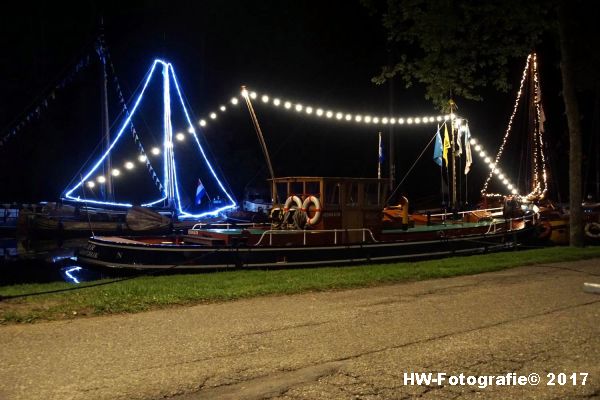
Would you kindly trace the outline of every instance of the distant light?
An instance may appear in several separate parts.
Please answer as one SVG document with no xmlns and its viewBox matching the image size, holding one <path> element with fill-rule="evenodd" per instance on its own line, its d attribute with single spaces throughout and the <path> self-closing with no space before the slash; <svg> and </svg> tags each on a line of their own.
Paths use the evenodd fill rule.
<svg viewBox="0 0 600 400">
<path fill-rule="evenodd" d="M 371 118 L 372 120 L 371 116 L 368 115 L 364 117 L 365 124 L 366 123 L 371 123 Z"/>
<path fill-rule="evenodd" d="M 262 102 L 267 103 L 269 102 L 269 96 L 265 95 L 264 94 L 261 98 Z"/>
<path fill-rule="evenodd" d="M 292 105 L 291 102 L 287 101 L 284 103 L 284 107 L 287 109 L 290 109 Z"/>
<path fill-rule="evenodd" d="M 313 110 L 313 108 L 309 106 L 305 108 L 305 110 L 307 114 L 312 114 Z"/>
<path fill-rule="evenodd" d="M 512 192 L 512 194 L 516 195 L 518 193 L 517 189 L 513 189 Z M 534 204 L 534 209 L 536 207 Z"/>
<path fill-rule="evenodd" d="M 238 103 L 239 102 L 237 97 L 232 97 L 230 101 L 231 104 L 233 105 L 237 105 Z"/>
<path fill-rule="evenodd" d="M 378 117 L 374 117 L 373 119 L 373 123 L 376 124 L 380 123 L 379 122 L 379 118 Z"/>
<path fill-rule="evenodd" d="M 250 92 L 250 96 L 252 99 L 256 99 L 257 97 L 257 93 L 255 92 Z"/>
<path fill-rule="evenodd" d="M 326 113 L 326 117 L 328 118 L 332 118 L 333 114 L 333 112 L 331 111 L 327 111 Z"/>
<path fill-rule="evenodd" d="M 399 118 L 398 121 L 399 124 L 404 124 L 405 122 L 406 121 L 402 118 Z"/>
<path fill-rule="evenodd" d="M 406 124 L 412 124 L 413 122 L 412 118 L 408 118 L 406 122 L 408 123 Z"/>
<path fill-rule="evenodd" d="M 442 116 L 438 116 L 437 119 L 438 122 L 440 122 L 444 119 L 443 118 Z"/>
<path fill-rule="evenodd" d="M 217 118 L 217 114 L 213 112 L 212 113 L 211 112 L 209 116 L 211 119 L 215 119 Z"/>
<path fill-rule="evenodd" d="M 485 151 L 481 151 L 479 154 L 481 158 L 482 156 L 482 158 L 486 157 L 486 155 Z"/>
<path fill-rule="evenodd" d="M 362 116 L 360 115 L 356 115 L 355 117 L 355 121 L 357 122 L 361 122 L 362 120 Z"/>
<path fill-rule="evenodd" d="M 224 112 L 226 111 L 226 107 L 223 105 L 222 105 L 219 107 L 220 111 Z"/>
<path fill-rule="evenodd" d="M 336 113 L 336 119 L 341 120 L 343 118 L 343 114 L 341 112 L 337 112 L 339 113 Z"/>
<path fill-rule="evenodd" d="M 130 161 L 127 161 L 125 164 L 125 168 L 129 170 L 133 169 L 134 167 L 134 163 Z"/>
<path fill-rule="evenodd" d="M 155 155 L 159 155 L 160 153 L 160 149 L 157 147 L 153 147 L 151 151 L 152 154 Z"/>
<path fill-rule="evenodd" d="M 486 157 L 484 160 L 485 162 L 489 164 L 490 162 L 491 164 L 491 160 L 490 157 Z"/>
<path fill-rule="evenodd" d="M 190 126 L 187 131 L 187 132 L 191 134 L 195 133 L 195 132 L 194 128 Z"/>
<path fill-rule="evenodd" d="M 120 175 L 120 170 L 115 168 L 115 170 L 114 168 L 111 172 L 111 173 L 114 177 L 115 175 L 115 177 Z"/>
<path fill-rule="evenodd" d="M 179 133 L 176 135 L 176 139 L 179 141 L 183 141 L 185 139 L 185 135 L 183 133 Z"/>
<path fill-rule="evenodd" d="M 421 123 L 421 119 L 419 118 L 415 118 L 414 122 L 417 124 Z"/>
<path fill-rule="evenodd" d="M 206 120 L 202 119 L 199 121 L 199 125 L 203 127 L 206 126 L 207 122 L 206 124 Z"/>
<path fill-rule="evenodd" d="M 514 189 L 513 188 L 513 185 L 511 184 L 510 184 L 506 187 L 510 190 Z"/>
<path fill-rule="evenodd" d="M 475 148 L 475 150 L 479 152 L 480 150 L 481 152 L 481 148 L 482 149 L 480 145 L 476 145 Z"/>
<path fill-rule="evenodd" d="M 93 187 L 94 189 L 95 185 L 94 181 L 88 181 L 87 184 L 88 188 L 92 189 Z"/>
<path fill-rule="evenodd" d="M 503 182 L 505 185 L 508 185 L 508 180 L 506 179 L 504 179 Z"/>
<path fill-rule="evenodd" d="M 146 162 L 147 158 L 147 156 L 145 155 L 140 155 L 139 157 L 138 155 L 138 160 L 141 162 Z"/>
<path fill-rule="evenodd" d="M 243 89 L 241 92 L 242 97 L 247 98 L 248 98 L 249 94 L 250 93 L 246 90 L 248 89 Z"/>
<path fill-rule="evenodd" d="M 273 104 L 276 106 L 279 106 L 281 103 L 280 99 L 276 98 L 273 100 Z"/>
<path fill-rule="evenodd" d="M 301 112 L 303 108 L 302 104 L 297 104 L 295 105 L 295 109 L 297 112 Z"/>
<path fill-rule="evenodd" d="M 390 120 L 390 124 L 396 124 L 396 119 L 395 118 L 391 118 Z"/>
<path fill-rule="evenodd" d="M 321 116 L 325 113 L 324 112 L 323 110 L 319 108 L 319 109 L 316 110 L 316 114 L 317 116 Z"/>
<path fill-rule="evenodd" d="M 382 123 L 384 124 L 388 124 L 388 120 L 389 122 L 388 118 L 383 117 L 385 118 L 382 119 Z"/>
<path fill-rule="evenodd" d="M 106 178 L 103 176 L 98 176 L 97 179 L 98 183 L 101 183 L 102 184 L 106 182 Z"/>
<path fill-rule="evenodd" d="M 504 180 L 504 176 L 501 172 L 498 176 L 498 177 L 500 180 Z"/>
<path fill-rule="evenodd" d="M 448 115 L 444 115 L 443 119 L 446 121 L 448 121 L 450 118 L 450 116 Z"/>
<path fill-rule="evenodd" d="M 476 140 L 473 138 L 470 139 L 470 144 L 473 145 L 475 145 L 476 144 Z"/>
</svg>

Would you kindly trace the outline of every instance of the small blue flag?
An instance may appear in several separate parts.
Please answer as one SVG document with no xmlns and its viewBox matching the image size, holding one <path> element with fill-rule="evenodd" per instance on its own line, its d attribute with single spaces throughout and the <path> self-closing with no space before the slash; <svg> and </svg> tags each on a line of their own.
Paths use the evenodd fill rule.
<svg viewBox="0 0 600 400">
<path fill-rule="evenodd" d="M 434 151 L 433 158 L 434 162 L 440 166 L 441 168 L 442 164 L 442 155 L 443 157 L 442 142 L 439 126 L 438 125 L 438 129 L 436 135 Z"/>
<path fill-rule="evenodd" d="M 200 179 L 198 179 L 198 184 L 196 192 L 195 201 L 196 205 L 200 205 L 202 200 L 202 198 L 206 193 L 206 191 Z"/>
</svg>

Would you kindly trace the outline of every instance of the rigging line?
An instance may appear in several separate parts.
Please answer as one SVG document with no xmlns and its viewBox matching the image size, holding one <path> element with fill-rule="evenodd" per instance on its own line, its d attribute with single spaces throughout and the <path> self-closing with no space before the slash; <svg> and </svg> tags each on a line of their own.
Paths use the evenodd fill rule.
<svg viewBox="0 0 600 400">
<path fill-rule="evenodd" d="M 432 136 L 432 137 L 425 147 L 423 149 L 419 156 L 417 158 L 407 172 L 391 194 L 386 201 L 386 205 L 406 179 L 417 163 L 423 155 L 429 146 L 434 140 L 436 138 L 437 132 Z"/>
<path fill-rule="evenodd" d="M 66 74 L 70 67 L 74 62 L 73 60 L 81 59 L 87 52 L 80 51 L 80 53 L 84 55 L 81 57 L 73 57 L 69 63 L 65 65 L 59 74 L 56 75 L 56 79 L 52 80 L 52 83 L 48 84 L 33 101 L 28 104 L 21 112 L 1 129 L 0 128 L 0 132 L 6 131 L 30 109 L 48 92 L 53 85 L 55 86 L 57 81 L 59 81 L 60 77 Z M 81 49 L 89 48 L 90 43 L 95 43 L 96 37 L 85 44 Z M 87 50 L 90 54 L 93 53 L 91 50 Z"/>
</svg>

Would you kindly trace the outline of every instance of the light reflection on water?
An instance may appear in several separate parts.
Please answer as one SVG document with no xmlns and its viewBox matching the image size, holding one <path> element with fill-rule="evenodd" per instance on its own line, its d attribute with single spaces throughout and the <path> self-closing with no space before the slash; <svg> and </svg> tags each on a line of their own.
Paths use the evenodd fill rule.
<svg viewBox="0 0 600 400">
<path fill-rule="evenodd" d="M 0 285 L 8 285 L 26 283 L 37 283 L 63 281 L 75 284 L 111 277 L 99 272 L 83 267 L 77 262 L 76 249 L 86 243 L 88 239 L 78 239 L 61 242 L 51 241 L 32 241 L 18 240 L 14 238 L 0 238 Z"/>
</svg>

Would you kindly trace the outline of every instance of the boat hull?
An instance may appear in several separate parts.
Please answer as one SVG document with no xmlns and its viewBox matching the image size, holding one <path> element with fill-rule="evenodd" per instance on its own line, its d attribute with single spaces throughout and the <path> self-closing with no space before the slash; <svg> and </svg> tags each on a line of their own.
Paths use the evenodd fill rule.
<svg viewBox="0 0 600 400">
<path fill-rule="evenodd" d="M 277 268 L 307 266 L 338 265 L 440 257 L 496 251 L 515 248 L 525 235 L 531 234 L 531 228 L 527 227 L 516 231 L 440 238 L 433 240 L 407 241 L 398 241 L 336 245 L 256 246 L 207 246 L 191 244 L 148 244 L 120 238 L 93 237 L 88 241 L 87 246 L 79 251 L 78 257 L 80 262 L 85 265 L 116 269 L 158 270 L 171 268 L 180 270 L 242 268 Z M 174 238 L 165 237 L 166 241 Z"/>
</svg>

